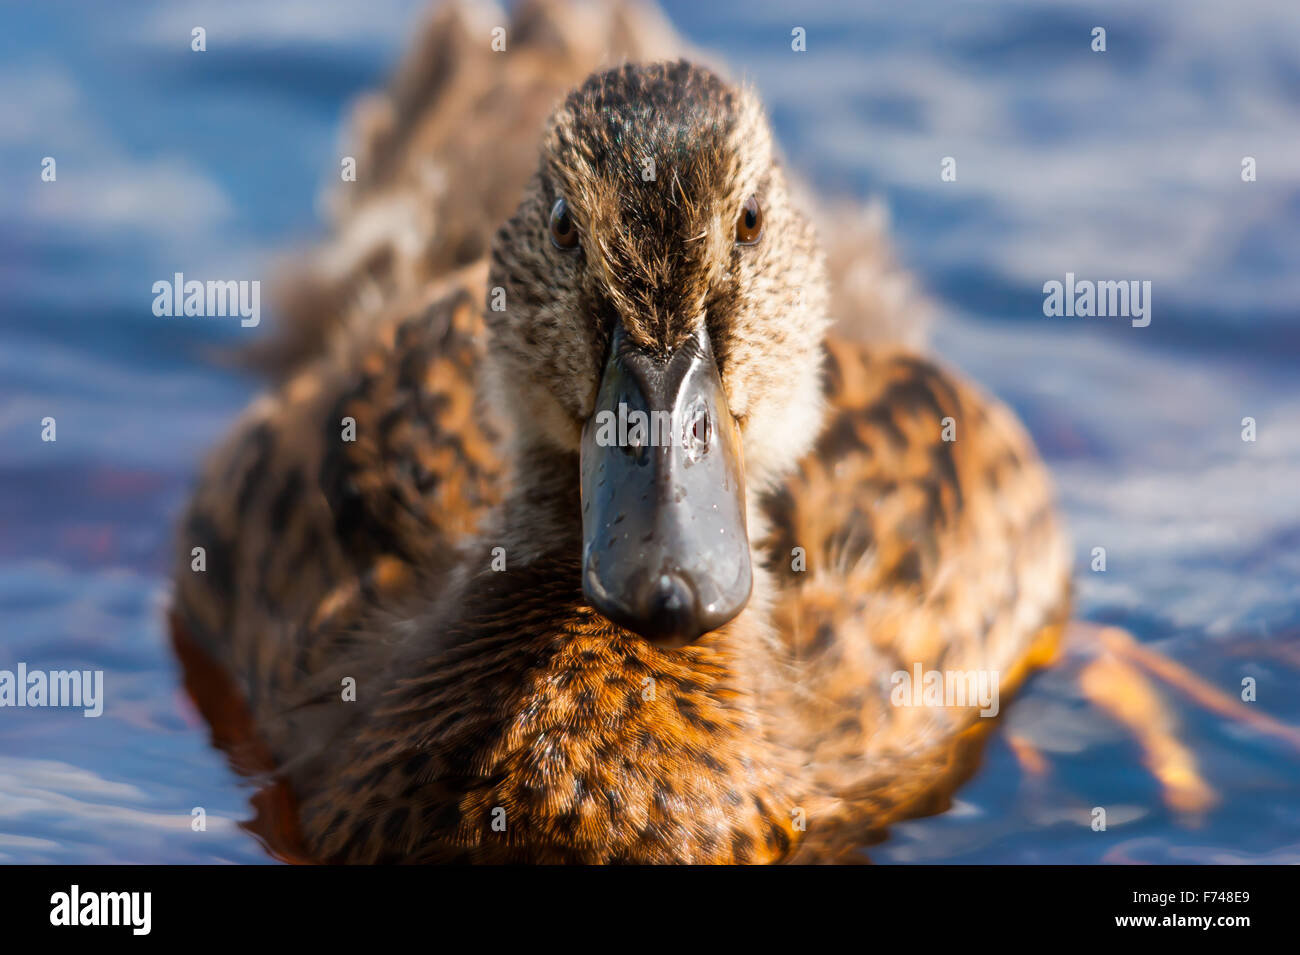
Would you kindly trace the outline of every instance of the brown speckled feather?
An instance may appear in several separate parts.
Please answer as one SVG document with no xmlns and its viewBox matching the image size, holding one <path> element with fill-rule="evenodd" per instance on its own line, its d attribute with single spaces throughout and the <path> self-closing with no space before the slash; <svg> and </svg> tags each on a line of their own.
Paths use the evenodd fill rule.
<svg viewBox="0 0 1300 955">
<path fill-rule="evenodd" d="M 744 677 L 754 655 L 741 634 L 723 631 L 680 653 L 662 653 L 594 613 L 582 597 L 576 558 L 540 559 L 521 571 L 483 575 L 463 596 L 474 611 L 439 636 L 445 650 L 400 651 L 384 679 L 366 692 L 382 693 L 332 765 L 338 775 L 311 784 L 303 803 L 302 828 L 315 855 L 336 861 L 757 862 L 782 858 L 792 841 L 786 778 L 764 743 L 765 721 Z"/>
<path fill-rule="evenodd" d="M 836 828 L 875 829 L 913 812 L 942 809 L 942 797 L 963 778 L 964 749 L 988 723 L 974 707 L 902 707 L 891 705 L 891 674 L 921 665 L 925 670 L 994 671 L 1007 698 L 1029 671 L 1050 659 L 1058 629 L 1068 615 L 1068 551 L 1043 467 L 1027 435 L 1009 411 L 929 360 L 910 352 L 830 341 L 827 356 L 829 423 L 794 475 L 765 501 L 773 523 L 766 547 L 769 566 L 782 582 L 772 619 L 795 663 L 808 759 L 806 770 L 817 792 L 832 799 L 807 841 L 813 845 L 845 834 Z M 794 548 L 802 548 L 805 571 L 792 571 Z M 954 440 L 943 440 L 949 422 Z"/>
<path fill-rule="evenodd" d="M 236 638 L 225 651 L 287 763 L 302 757 L 302 745 L 275 705 L 328 673 L 330 698 L 310 712 L 342 735 L 336 750 L 294 774 L 305 843 L 316 858 L 344 861 L 773 861 L 803 840 L 805 859 L 832 856 L 851 840 L 925 807 L 927 797 L 957 783 L 976 712 L 890 707 L 888 675 L 919 661 L 928 668 L 999 669 L 1007 691 L 1042 657 L 1043 639 L 1064 614 L 1065 557 L 1046 482 L 1031 446 L 1010 414 L 918 355 L 831 342 L 827 360 L 828 425 L 792 477 L 764 501 L 772 529 L 764 545 L 777 587 L 771 619 L 780 645 L 763 641 L 751 612 L 688 650 L 663 652 L 609 624 L 584 603 L 575 556 L 549 557 L 504 573 L 480 572 L 458 598 L 464 610 L 440 634 L 358 649 L 358 621 L 384 619 L 383 603 L 403 604 L 404 587 L 370 582 L 342 521 L 313 521 L 310 506 L 281 526 L 245 509 L 238 553 L 222 558 L 275 568 L 294 529 L 324 538 L 273 591 L 238 592 L 228 606 Z M 390 547 L 371 548 L 369 574 L 404 583 L 423 553 L 429 582 L 498 490 L 490 451 L 482 467 L 447 477 L 477 489 L 448 505 L 443 482 L 427 484 L 426 498 L 375 524 L 396 534 Z M 385 465 L 355 472 L 371 522 L 415 488 L 408 479 L 425 447 L 410 442 L 375 452 Z M 465 297 L 455 294 L 404 322 L 377 326 L 385 343 L 433 341 L 473 354 L 448 320 Z M 368 426 L 410 399 L 366 375 L 364 358 L 338 387 Z M 293 433 L 293 384 L 248 433 Z M 196 498 L 195 515 L 224 491 L 223 513 L 238 514 L 239 482 L 210 486 Z M 193 585 L 212 578 L 181 572 L 181 604 L 192 614 L 206 605 Z M 358 703 L 342 702 L 336 677 L 354 664 L 376 672 L 358 671 Z M 303 626 L 285 628 L 280 593 L 301 594 Z M 425 422 L 428 447 L 464 440 L 440 429 L 459 417 Z M 272 469 L 287 464 L 283 447 L 264 464 L 262 484 L 276 488 Z M 422 354 L 429 368 L 460 368 L 443 354 Z M 957 421 L 957 441 L 939 439 L 946 415 Z M 472 388 L 470 368 L 439 381 Z M 790 570 L 795 547 L 805 550 L 806 571 Z M 328 480 L 301 499 L 330 498 Z M 479 424 L 471 433 L 489 449 L 491 431 Z M 361 392 L 388 400 L 359 410 Z M 791 828 L 799 809 L 807 816 L 807 832 Z M 455 407 L 462 399 L 447 397 L 426 406 Z M 336 584 L 326 568 L 345 565 Z M 499 807 L 506 831 L 491 827 Z"/>
<path fill-rule="evenodd" d="M 266 721 L 296 701 L 309 676 L 350 648 L 353 627 L 363 610 L 380 597 L 390 600 L 412 588 L 417 578 L 436 585 L 458 561 L 458 548 L 502 494 L 499 432 L 477 395 L 483 347 L 480 311 L 466 290 L 482 270 L 463 275 L 402 309 L 395 308 L 348 332 L 328 356 L 307 367 L 272 395 L 258 400 L 211 458 L 180 527 L 176 601 L 195 640 L 238 675 L 256 718 Z M 205 548 L 206 571 L 194 572 L 193 548 Z"/>
</svg>

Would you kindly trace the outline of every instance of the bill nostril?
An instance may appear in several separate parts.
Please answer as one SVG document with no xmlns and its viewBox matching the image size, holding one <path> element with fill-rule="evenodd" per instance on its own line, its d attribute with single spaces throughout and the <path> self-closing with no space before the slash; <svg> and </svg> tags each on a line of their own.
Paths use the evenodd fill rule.
<svg viewBox="0 0 1300 955">
<path fill-rule="evenodd" d="M 707 407 L 701 402 L 695 404 L 687 415 L 683 435 L 683 445 L 690 460 L 697 460 L 708 452 L 712 436 L 712 426 Z"/>
</svg>

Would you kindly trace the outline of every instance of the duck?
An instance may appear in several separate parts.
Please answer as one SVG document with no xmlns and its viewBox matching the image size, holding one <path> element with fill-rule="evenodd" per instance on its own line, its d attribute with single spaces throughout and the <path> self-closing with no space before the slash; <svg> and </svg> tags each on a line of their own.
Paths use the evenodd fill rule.
<svg viewBox="0 0 1300 955">
<path fill-rule="evenodd" d="M 1070 607 L 1070 549 L 1045 467 L 1012 410 L 917 349 L 838 336 L 831 327 L 826 256 L 797 190 L 791 186 L 757 93 L 687 59 L 623 64 L 593 73 L 569 92 L 547 120 L 533 173 L 485 256 L 347 319 L 316 355 L 252 405 L 207 461 L 179 526 L 171 629 L 189 671 L 199 658 L 228 679 L 220 699 L 198 700 L 208 717 L 240 697 L 242 730 L 213 733 L 256 754 L 287 796 L 298 859 L 335 863 L 758 863 L 848 861 L 895 822 L 941 809 L 972 770 L 996 716 L 968 700 L 927 702 L 898 691 L 908 674 L 989 678 L 1005 700 L 1055 654 Z"/>
</svg>

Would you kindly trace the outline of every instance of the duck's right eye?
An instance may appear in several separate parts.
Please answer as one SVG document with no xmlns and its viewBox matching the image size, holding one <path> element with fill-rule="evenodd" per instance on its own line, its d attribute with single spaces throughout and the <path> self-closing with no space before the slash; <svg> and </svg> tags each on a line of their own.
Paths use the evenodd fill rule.
<svg viewBox="0 0 1300 955">
<path fill-rule="evenodd" d="M 550 239 L 557 248 L 564 250 L 571 250 L 577 247 L 579 240 L 579 232 L 571 217 L 566 201 L 562 197 L 555 202 L 551 211 L 549 229 Z"/>
<path fill-rule="evenodd" d="M 761 207 L 756 196 L 750 196 L 742 207 L 736 223 L 735 238 L 736 243 L 740 245 L 755 245 L 762 236 L 763 228 L 763 219 Z"/>
</svg>

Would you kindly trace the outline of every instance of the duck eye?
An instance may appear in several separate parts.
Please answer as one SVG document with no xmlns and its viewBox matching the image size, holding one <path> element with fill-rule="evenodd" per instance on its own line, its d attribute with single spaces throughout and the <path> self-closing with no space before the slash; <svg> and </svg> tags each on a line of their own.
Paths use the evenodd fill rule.
<svg viewBox="0 0 1300 955">
<path fill-rule="evenodd" d="M 735 240 L 737 244 L 746 245 L 752 245 L 758 242 L 762 234 L 763 228 L 763 218 L 762 211 L 756 196 L 752 196 L 743 204 L 736 223 Z"/>
<path fill-rule="evenodd" d="M 551 211 L 549 227 L 550 241 L 558 248 L 564 250 L 570 250 L 577 247 L 579 240 L 578 230 L 571 217 L 566 201 L 562 197 L 555 202 Z"/>
</svg>

